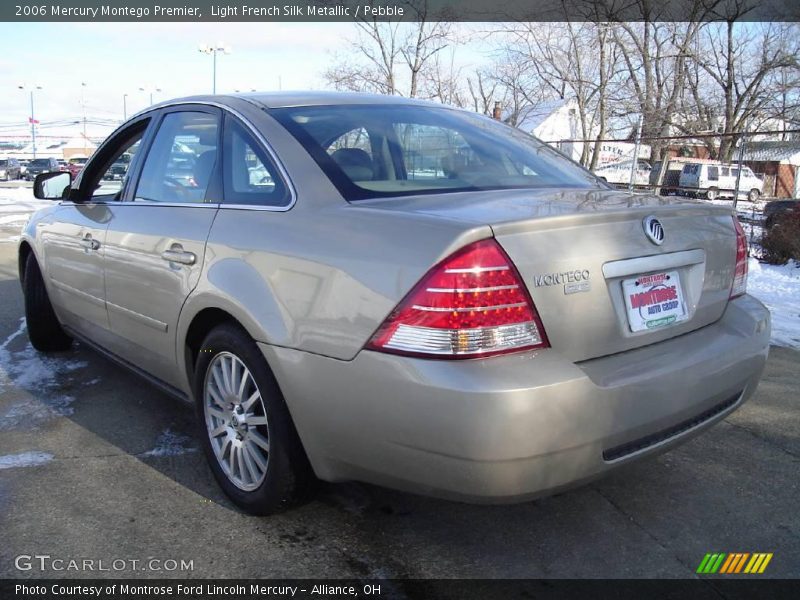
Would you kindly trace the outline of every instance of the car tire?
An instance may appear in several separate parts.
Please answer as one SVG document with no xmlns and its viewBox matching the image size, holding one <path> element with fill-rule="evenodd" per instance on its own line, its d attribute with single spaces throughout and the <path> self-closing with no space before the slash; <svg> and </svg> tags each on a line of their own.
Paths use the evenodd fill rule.
<svg viewBox="0 0 800 600">
<path fill-rule="evenodd" d="M 759 190 L 755 189 L 751 189 L 748 194 L 748 201 L 753 202 L 757 202 L 760 196 L 760 194 Z"/>
<path fill-rule="evenodd" d="M 63 351 L 69 349 L 72 343 L 72 338 L 66 334 L 56 316 L 49 298 L 36 257 L 31 253 L 26 260 L 23 281 L 24 300 L 26 321 L 28 336 L 33 347 L 37 350 L 43 352 Z"/>
<path fill-rule="evenodd" d="M 308 498 L 316 480 L 279 387 L 263 356 L 252 338 L 239 325 L 227 323 L 216 327 L 206 337 L 197 358 L 193 384 L 195 401 L 203 448 L 215 479 L 229 498 L 244 511 L 256 515 L 268 515 L 282 511 Z M 233 373 L 234 368 L 238 370 L 238 379 Z M 259 397 L 248 406 L 257 393 Z"/>
<path fill-rule="evenodd" d="M 716 187 L 712 187 L 707 190 L 706 194 L 706 198 L 713 201 L 713 200 L 717 199 L 719 195 L 719 191 Z"/>
</svg>

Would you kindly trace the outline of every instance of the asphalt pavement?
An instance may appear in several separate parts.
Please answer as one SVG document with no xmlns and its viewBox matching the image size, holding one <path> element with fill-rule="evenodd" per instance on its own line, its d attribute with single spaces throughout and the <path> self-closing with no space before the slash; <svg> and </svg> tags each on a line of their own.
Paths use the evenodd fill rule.
<svg viewBox="0 0 800 600">
<path fill-rule="evenodd" d="M 762 577 L 800 577 L 800 376 L 800 352 L 773 347 L 762 383 L 751 402 L 701 436 L 662 456 L 628 467 L 590 485 L 552 497 L 510 506 L 476 506 L 426 498 L 356 483 L 322 485 L 315 499 L 289 512 L 264 519 L 241 514 L 218 489 L 200 451 L 192 408 L 167 396 L 79 344 L 66 353 L 41 357 L 28 345 L 23 318 L 23 302 L 16 270 L 15 220 L 0 226 L 0 533 L 0 577 L 398 577 L 520 578 L 539 577 L 646 577 L 691 578 L 707 552 L 769 552 L 775 555 Z M 71 569 L 69 561 L 92 561 L 93 569 Z M 51 559 L 26 559 L 47 554 Z"/>
</svg>

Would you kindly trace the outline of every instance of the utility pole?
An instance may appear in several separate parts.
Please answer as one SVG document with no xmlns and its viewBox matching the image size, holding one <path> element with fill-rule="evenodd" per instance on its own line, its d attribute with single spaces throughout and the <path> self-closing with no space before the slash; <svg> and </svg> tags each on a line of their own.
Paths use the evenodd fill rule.
<svg viewBox="0 0 800 600">
<path fill-rule="evenodd" d="M 746 140 L 746 136 L 743 134 L 740 140 L 740 144 L 738 158 L 738 165 L 734 197 L 733 206 L 734 212 L 736 209 L 740 190 L 740 186 L 741 174 L 743 166 L 743 159 Z"/>
<path fill-rule="evenodd" d="M 42 90 L 42 86 L 38 85 L 27 86 L 22 84 L 17 87 L 22 91 L 28 90 L 30 95 L 30 115 L 29 120 L 31 128 L 32 151 L 32 155 L 35 160 L 36 157 L 36 137 L 35 126 L 37 122 L 35 118 L 34 107 L 34 90 Z"/>
<path fill-rule="evenodd" d="M 127 121 L 127 100 L 128 94 L 126 93 L 124 94 L 123 95 L 123 121 Z"/>
<path fill-rule="evenodd" d="M 628 188 L 629 192 L 633 192 L 635 175 L 638 165 L 638 157 L 640 146 L 643 121 L 643 114 L 640 114 L 638 122 L 635 146 L 631 169 L 629 184 Z"/>
<path fill-rule="evenodd" d="M 86 129 L 86 125 L 87 121 L 86 116 L 85 90 L 88 85 L 84 82 L 81 82 L 81 101 L 83 121 L 83 131 L 84 145 L 85 147 L 86 133 L 87 135 Z M 86 150 L 86 148 L 83 149 Z"/>
</svg>

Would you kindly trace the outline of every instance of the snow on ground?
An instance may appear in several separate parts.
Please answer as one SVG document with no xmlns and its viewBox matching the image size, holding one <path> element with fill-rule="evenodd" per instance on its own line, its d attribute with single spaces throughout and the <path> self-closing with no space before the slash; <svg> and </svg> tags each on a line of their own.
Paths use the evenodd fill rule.
<svg viewBox="0 0 800 600">
<path fill-rule="evenodd" d="M 192 441 L 188 436 L 182 435 L 174 432 L 168 428 L 161 433 L 156 442 L 156 446 L 152 449 L 142 454 L 141 456 L 163 457 L 168 456 L 174 456 L 194 452 L 198 449 L 196 447 L 186 445 Z"/>
<path fill-rule="evenodd" d="M 0 416 L 0 431 L 22 428 L 35 428 L 52 418 L 71 415 L 75 410 L 71 406 L 76 397 L 60 392 L 72 376 L 74 372 L 86 367 L 88 363 L 73 358 L 68 355 L 48 356 L 37 352 L 27 340 L 14 343 L 17 338 L 23 338 L 26 330 L 24 318 L 21 318 L 19 328 L 4 340 L 0 346 L 0 394 L 9 390 L 22 390 L 26 392 Z"/>
<path fill-rule="evenodd" d="M 769 309 L 772 315 L 772 343 L 779 346 L 792 347 L 800 349 L 800 263 L 792 261 L 782 266 L 763 264 L 753 257 L 749 259 L 748 292 L 763 302 Z"/>
<path fill-rule="evenodd" d="M 15 213 L 29 213 L 44 207 L 53 206 L 53 201 L 49 200 L 39 200 L 33 197 L 33 189 L 27 186 L 9 187 L 0 187 L 0 214 Z"/>
<path fill-rule="evenodd" d="M 10 243 L 17 242 L 20 237 L 20 232 L 32 213 L 38 209 L 53 205 L 53 201 L 38 200 L 33 197 L 32 188 L 23 186 L 15 187 L 2 186 L 0 190 L 0 243 Z"/>
<path fill-rule="evenodd" d="M 4 469 L 26 467 L 36 466 L 48 463 L 53 459 L 53 455 L 48 453 L 36 451 L 30 451 L 16 454 L 0 456 L 0 470 Z"/>
</svg>

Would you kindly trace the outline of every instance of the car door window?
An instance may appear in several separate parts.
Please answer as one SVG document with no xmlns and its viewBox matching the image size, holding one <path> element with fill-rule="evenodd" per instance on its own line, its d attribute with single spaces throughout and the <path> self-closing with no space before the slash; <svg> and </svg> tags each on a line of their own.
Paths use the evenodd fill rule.
<svg viewBox="0 0 800 600">
<path fill-rule="evenodd" d="M 219 118 L 210 112 L 169 112 L 163 119 L 146 157 L 139 180 L 134 200 L 169 203 L 202 203 L 207 201 L 207 195 L 217 163 L 219 132 Z"/>
<path fill-rule="evenodd" d="M 224 204 L 233 204 L 271 206 L 278 207 L 289 204 L 289 194 L 286 186 L 278 174 L 277 169 L 265 150 L 254 138 L 252 134 L 235 119 L 228 117 L 226 120 L 223 143 L 223 172 Z"/>
<path fill-rule="evenodd" d="M 147 128 L 150 119 L 143 119 L 118 135 L 100 150 L 80 173 L 80 190 L 79 195 L 83 198 L 90 197 L 93 202 L 102 202 L 117 201 L 121 199 L 122 193 L 129 177 L 130 167 L 141 145 L 141 141 Z"/>
<path fill-rule="evenodd" d="M 104 169 L 95 186 L 92 196 L 93 200 L 98 201 L 107 200 L 119 200 L 122 190 L 128 179 L 128 173 L 133 158 L 140 147 L 142 136 L 145 130 L 142 130 L 133 141 L 128 143 L 118 150 L 108 165 Z"/>
<path fill-rule="evenodd" d="M 719 178 L 719 171 L 718 167 L 714 166 L 715 167 L 708 167 L 707 174 L 708 179 L 712 181 L 717 181 Z"/>
</svg>

